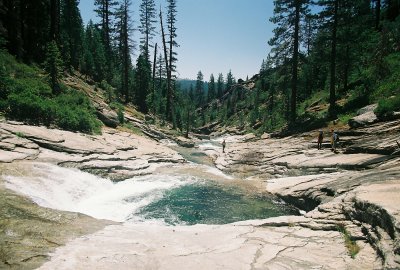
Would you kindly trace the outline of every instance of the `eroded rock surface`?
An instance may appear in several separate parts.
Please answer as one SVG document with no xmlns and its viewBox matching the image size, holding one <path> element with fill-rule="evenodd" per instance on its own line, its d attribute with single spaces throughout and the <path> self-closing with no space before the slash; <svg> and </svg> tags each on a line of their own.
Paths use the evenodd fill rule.
<svg viewBox="0 0 400 270">
<path fill-rule="evenodd" d="M 396 141 L 400 141 L 400 120 L 383 123 L 376 123 L 354 130 L 338 130 L 341 139 L 338 151 L 334 152 L 327 149 L 330 145 L 326 141 L 324 150 L 316 150 L 316 132 L 278 139 L 271 139 L 266 135 L 261 139 L 250 143 L 243 137 L 230 138 L 225 154 L 217 152 L 215 163 L 218 168 L 247 180 L 258 180 L 264 182 L 265 189 L 270 192 L 306 211 L 306 215 L 311 221 L 306 223 L 300 222 L 300 226 L 320 231 L 330 231 L 344 228 L 349 234 L 352 239 L 358 239 L 370 244 L 382 260 L 384 269 L 400 269 L 399 231 L 400 195 L 400 162 L 399 151 Z"/>
<path fill-rule="evenodd" d="M 400 161 L 396 140 L 400 141 L 400 120 L 390 122 L 377 123 L 353 130 L 339 130 L 341 141 L 337 152 L 329 151 L 329 138 L 325 138 L 323 150 L 316 150 L 317 131 L 279 139 L 265 135 L 260 139 L 251 134 L 226 137 L 227 146 L 224 154 L 218 146 L 205 148 L 204 153 L 213 158 L 218 168 L 244 181 L 257 182 L 261 188 L 277 195 L 286 201 L 304 210 L 304 215 L 243 222 L 228 225 L 167 226 L 143 224 L 127 224 L 110 226 L 96 233 L 75 239 L 63 247 L 59 247 L 42 269 L 271 269 L 398 269 L 400 265 L 399 227 Z M 171 136 L 152 129 L 140 122 L 136 123 L 152 140 L 114 129 L 104 129 L 102 136 L 90 136 L 82 134 L 28 126 L 13 122 L 0 122 L 0 161 L 14 163 L 19 160 L 33 160 L 77 168 L 116 180 L 122 180 L 138 175 L 153 173 L 160 164 L 180 163 L 185 161 L 180 155 L 158 142 Z M 339 230 L 346 232 L 347 237 L 360 249 L 352 259 L 344 235 Z"/>
<path fill-rule="evenodd" d="M 110 226 L 105 229 L 94 234 L 76 239 L 64 247 L 57 249 L 50 262 L 43 265 L 40 269 L 169 269 L 293 269 L 379 269 L 381 264 L 379 258 L 375 256 L 369 245 L 361 242 L 361 251 L 355 260 L 348 256 L 343 241 L 339 233 L 335 231 L 320 231 L 302 227 L 295 225 L 299 217 L 286 217 L 277 219 L 270 219 L 265 221 L 247 222 L 221 226 L 202 225 L 169 227 L 154 225 L 139 225 L 125 224 L 121 226 Z M 75 258 L 66 262 L 65 258 Z M 277 223 L 286 225 L 279 226 L 273 225 Z"/>
<path fill-rule="evenodd" d="M 179 154 L 165 146 L 145 138 L 129 133 L 112 129 L 103 128 L 103 134 L 95 136 L 47 128 L 42 126 L 30 126 L 12 122 L 0 122 L 0 135 L 1 139 L 0 150 L 0 162 L 10 162 L 20 160 L 33 160 L 41 162 L 48 162 L 64 166 L 73 167 L 115 180 L 123 180 L 134 176 L 150 174 L 161 164 L 186 162 Z"/>
</svg>

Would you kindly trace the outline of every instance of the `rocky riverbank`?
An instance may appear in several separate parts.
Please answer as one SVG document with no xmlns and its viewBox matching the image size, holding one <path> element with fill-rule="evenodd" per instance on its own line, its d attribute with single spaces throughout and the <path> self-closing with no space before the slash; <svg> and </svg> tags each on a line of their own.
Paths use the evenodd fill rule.
<svg viewBox="0 0 400 270">
<path fill-rule="evenodd" d="M 31 269 L 50 259 L 41 269 L 182 269 L 182 265 L 191 269 L 373 269 L 398 269 L 400 264 L 399 224 L 400 164 L 396 142 L 399 138 L 400 120 L 384 123 L 377 123 L 358 129 L 340 131 L 341 145 L 337 154 L 327 148 L 317 151 L 314 132 L 278 139 L 265 136 L 260 139 L 252 135 L 226 137 L 227 145 L 226 154 L 216 146 L 203 151 L 213 158 L 219 169 L 259 188 L 275 194 L 305 211 L 304 216 L 293 216 L 243 222 L 227 225 L 204 225 L 171 227 L 160 225 L 125 224 L 109 226 L 91 235 L 86 235 L 102 228 L 110 222 L 96 220 L 83 215 L 42 208 L 4 188 L 4 178 L 0 177 L 2 201 L 1 224 L 1 266 L 17 269 Z M 93 136 L 2 121 L 0 125 L 0 156 L 2 175 L 25 174 L 35 161 L 76 168 L 118 181 L 141 175 L 152 174 L 162 167 L 179 164 L 184 165 L 186 161 L 181 155 L 157 141 L 116 129 L 104 129 L 102 135 Z M 49 255 L 48 251 L 56 249 L 56 253 Z M 164 135 L 160 133 L 156 139 L 162 139 Z"/>
<path fill-rule="evenodd" d="M 260 140 L 250 135 L 226 138 L 231 142 L 227 145 L 226 154 L 213 153 L 216 158 L 216 166 L 226 172 L 240 177 L 246 180 L 257 180 L 263 182 L 266 190 L 297 206 L 307 212 L 304 217 L 309 221 L 294 222 L 293 226 L 307 227 L 319 231 L 332 231 L 342 226 L 352 239 L 360 246 L 370 244 L 382 260 L 384 269 L 400 269 L 400 208 L 399 204 L 400 192 L 400 160 L 399 149 L 395 141 L 400 141 L 400 120 L 383 123 L 377 123 L 356 129 L 338 130 L 341 140 L 339 149 L 336 153 L 329 150 L 329 139 L 325 142 L 323 150 L 317 150 L 316 143 L 317 131 L 279 139 L 274 139 L 267 136 Z"/>
<path fill-rule="evenodd" d="M 45 162 L 75 168 L 109 178 L 118 181 L 141 175 L 151 174 L 158 168 L 160 164 L 175 163 L 182 163 L 186 161 L 176 152 L 166 146 L 145 137 L 126 132 L 104 127 L 102 135 L 89 135 L 53 129 L 49 129 L 43 126 L 31 126 L 16 122 L 6 122 L 4 121 L 0 123 L 0 162 L 7 163 L 24 160 L 33 160 L 37 162 Z"/>
<path fill-rule="evenodd" d="M 186 162 L 177 152 L 150 139 L 130 133 L 108 128 L 103 129 L 103 134 L 95 136 L 47 128 L 42 126 L 31 126 L 16 122 L 3 121 L 0 124 L 0 269 L 34 269 L 50 258 L 49 252 L 77 237 L 91 233 L 116 222 L 98 220 L 81 214 L 54 210 L 40 207 L 28 199 L 5 188 L 3 176 L 8 175 L 34 177 L 32 167 L 37 163 L 48 163 L 75 168 L 119 181 L 136 176 L 151 174 L 161 166 Z"/>
</svg>

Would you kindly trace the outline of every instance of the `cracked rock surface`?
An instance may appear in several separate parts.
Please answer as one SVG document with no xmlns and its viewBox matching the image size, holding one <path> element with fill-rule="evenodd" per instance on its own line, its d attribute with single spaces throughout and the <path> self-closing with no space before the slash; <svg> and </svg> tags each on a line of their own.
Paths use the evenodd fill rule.
<svg viewBox="0 0 400 270">
<path fill-rule="evenodd" d="M 170 227 L 154 225 L 139 225 L 125 224 L 121 226 L 110 226 L 94 234 L 78 238 L 59 249 L 52 255 L 52 260 L 38 269 L 172 269 L 341 269 L 378 269 L 381 264 L 378 257 L 369 255 L 374 252 L 369 245 L 362 244 L 362 249 L 356 259 L 349 257 L 340 234 L 335 231 L 318 231 L 296 226 L 284 226 L 278 227 L 251 224 L 251 222 L 243 222 L 235 224 L 219 226 L 203 225 Z M 290 223 L 292 217 L 280 218 L 280 222 Z"/>
<path fill-rule="evenodd" d="M 358 129 L 339 131 L 341 142 L 337 154 L 329 150 L 328 138 L 325 139 L 324 150 L 316 150 L 316 133 L 309 133 L 277 139 L 264 136 L 261 140 L 250 134 L 243 136 L 232 136 L 227 139 L 226 153 L 213 148 L 206 151 L 219 169 L 236 177 L 241 181 L 258 182 L 257 186 L 274 194 L 305 211 L 303 216 L 287 216 L 222 225 L 168 226 L 152 224 L 122 224 L 109 226 L 92 234 L 94 228 L 74 235 L 78 237 L 64 245 L 63 241 L 53 253 L 36 252 L 22 258 L 41 261 L 48 259 L 39 269 L 400 269 L 400 246 L 399 241 L 400 225 L 400 159 L 395 141 L 399 140 L 400 121 L 370 124 Z M 179 154 L 157 142 L 121 131 L 106 128 L 101 136 L 91 136 L 75 133 L 28 126 L 13 122 L 0 122 L 0 160 L 6 164 L 20 160 L 46 162 L 79 169 L 117 180 L 122 180 L 138 175 L 149 174 L 155 171 L 160 164 L 181 163 L 186 162 Z M 348 237 L 360 248 L 355 258 L 351 258 L 343 233 L 338 232 L 338 228 L 345 230 Z M 15 233 L 5 230 L 3 234 L 12 239 Z M 48 227 L 54 228 L 53 222 Z"/>
<path fill-rule="evenodd" d="M 340 144 L 337 153 L 325 148 L 330 148 L 329 142 L 325 142 L 323 150 L 316 150 L 316 132 L 305 133 L 295 136 L 278 139 L 272 139 L 267 136 L 261 139 L 249 142 L 242 137 L 230 138 L 225 154 L 217 153 L 215 161 L 217 167 L 224 171 L 238 176 L 246 180 L 257 180 L 263 182 L 266 190 L 277 195 L 288 202 L 307 212 L 304 217 L 310 218 L 309 222 L 299 222 L 295 225 L 316 230 L 328 231 L 343 227 L 357 244 L 362 241 L 359 246 L 370 244 L 382 261 L 382 267 L 386 269 L 400 269 L 400 203 L 400 151 L 395 141 L 400 141 L 400 120 L 366 125 L 362 128 L 338 131 L 340 135 Z M 365 268 L 356 265 L 353 269 L 374 269 L 380 267 Z"/>
<path fill-rule="evenodd" d="M 148 139 L 134 134 L 107 128 L 103 129 L 103 134 L 95 136 L 54 129 L 49 129 L 42 126 L 30 126 L 15 122 L 0 122 L 0 123 L 0 162 L 4 162 L 9 163 L 15 161 L 28 160 L 32 160 L 40 162 L 47 162 L 68 167 L 72 167 L 76 168 L 118 181 L 130 178 L 136 176 L 150 174 L 159 167 L 159 164 L 176 163 L 186 162 L 181 156 L 167 147 Z"/>
</svg>

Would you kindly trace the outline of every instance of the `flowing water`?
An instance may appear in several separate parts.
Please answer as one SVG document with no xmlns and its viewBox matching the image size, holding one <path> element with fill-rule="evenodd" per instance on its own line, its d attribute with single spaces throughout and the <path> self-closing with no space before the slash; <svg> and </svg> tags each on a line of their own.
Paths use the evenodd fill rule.
<svg viewBox="0 0 400 270">
<path fill-rule="evenodd" d="M 114 182 L 76 169 L 64 168 L 55 165 L 40 163 L 35 164 L 29 176 L 5 176 L 6 187 L 25 195 L 41 206 L 61 210 L 84 213 L 96 218 L 124 222 L 154 222 L 173 225 L 178 224 L 221 224 L 250 219 L 258 219 L 281 215 L 296 214 L 296 210 L 268 195 L 246 189 L 232 183 L 233 179 L 215 168 L 208 166 L 208 161 L 203 160 L 199 150 L 193 150 L 192 154 L 187 151 L 186 155 L 199 158 L 202 164 L 179 165 L 176 170 L 164 171 L 147 176 L 137 177 L 120 182 Z M 214 143 L 205 147 L 217 147 Z"/>
</svg>

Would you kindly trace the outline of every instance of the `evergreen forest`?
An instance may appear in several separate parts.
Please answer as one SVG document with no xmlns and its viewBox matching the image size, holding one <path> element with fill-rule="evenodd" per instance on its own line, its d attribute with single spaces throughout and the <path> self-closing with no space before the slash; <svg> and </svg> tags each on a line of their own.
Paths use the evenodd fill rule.
<svg viewBox="0 0 400 270">
<path fill-rule="evenodd" d="M 84 25 L 78 6 L 80 0 L 1 0 L 0 7 L 0 113 L 10 119 L 88 133 L 99 133 L 102 125 L 89 96 L 83 91 L 78 91 L 66 83 L 66 78 L 75 75 L 94 87 L 105 97 L 106 103 L 117 113 L 120 124 L 124 125 L 124 111 L 130 107 L 146 117 L 146 121 L 173 129 L 187 136 L 190 131 L 207 133 L 214 127 L 235 127 L 240 130 L 259 134 L 281 130 L 297 130 L 324 127 L 327 122 L 334 120 L 344 124 L 362 107 L 374 103 L 378 104 L 375 112 L 380 119 L 391 119 L 400 108 L 400 0 L 274 0 L 274 17 L 268 19 L 275 25 L 274 36 L 268 42 L 272 48 L 260 62 L 260 72 L 249 78 L 236 78 L 231 71 L 222 71 L 207 78 L 199 70 L 195 81 L 178 79 L 177 60 L 177 38 L 179 31 L 176 25 L 179 0 L 165 0 L 164 7 L 157 7 L 154 0 L 140 0 L 139 10 L 132 10 L 132 0 L 94 0 L 97 19 Z"/>
</svg>

